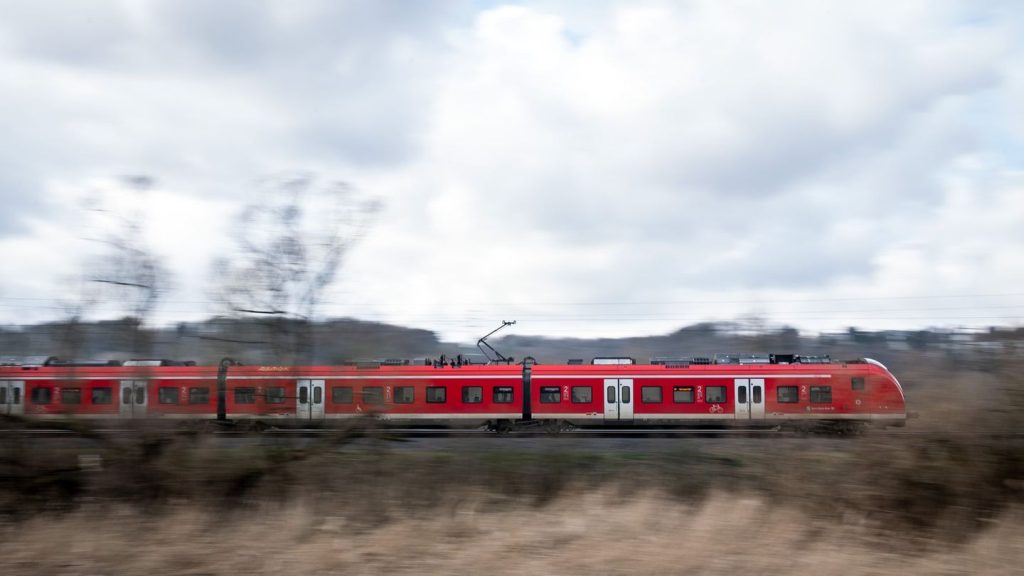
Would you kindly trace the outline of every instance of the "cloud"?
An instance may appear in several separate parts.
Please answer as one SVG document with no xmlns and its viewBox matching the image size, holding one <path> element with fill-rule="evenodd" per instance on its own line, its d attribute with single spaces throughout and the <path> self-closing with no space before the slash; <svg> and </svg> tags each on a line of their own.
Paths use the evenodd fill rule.
<svg viewBox="0 0 1024 576">
<path fill-rule="evenodd" d="M 763 6 L 728 2 L 464 3 L 396 5 L 377 2 L 74 3 L 65 10 L 42 10 L 33 3 L 11 3 L 0 29 L 0 123 L 8 137 L 0 147 L 0 191 L 8 208 L 0 217 L 0 243 L 60 252 L 58 236 L 31 222 L 74 187 L 125 173 L 156 177 L 153 241 L 184 271 L 176 300 L 203 303 L 203 279 L 193 274 L 228 244 L 216 220 L 229 220 L 265 176 L 297 169 L 351 182 L 361 192 L 382 197 L 386 207 L 372 233 L 352 254 L 327 311 L 386 319 L 462 334 L 511 312 L 538 319 L 553 317 L 551 302 L 611 302 L 601 313 L 625 315 L 619 322 L 585 324 L 604 333 L 670 329 L 689 318 L 631 305 L 635 302 L 732 301 L 687 312 L 694 320 L 746 313 L 749 301 L 780 320 L 805 318 L 785 300 L 991 292 L 1016 285 L 1011 254 L 1021 248 L 1021 119 L 1018 108 L 1024 76 L 1020 9 L 1014 5 L 951 2 L 826 4 L 796 1 Z M 177 257 L 174 199 L 192 210 L 209 211 L 187 258 Z M 803 327 L 833 327 L 857 318 L 834 315 Z M 51 215 L 73 221 L 70 210 Z"/>
</svg>

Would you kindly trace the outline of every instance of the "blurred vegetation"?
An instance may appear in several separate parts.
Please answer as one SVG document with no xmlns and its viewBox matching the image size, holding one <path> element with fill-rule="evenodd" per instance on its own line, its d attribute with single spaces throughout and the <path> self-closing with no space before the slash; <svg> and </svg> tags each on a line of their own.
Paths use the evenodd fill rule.
<svg viewBox="0 0 1024 576">
<path fill-rule="evenodd" d="M 665 451 L 605 451 L 538 438 L 525 449 L 502 447 L 503 437 L 482 439 L 480 449 L 453 451 L 404 450 L 368 419 L 324 437 L 300 439 L 254 434 L 227 441 L 204 430 L 174 434 L 140 425 L 132 434 L 105 434 L 76 422 L 80 435 L 74 439 L 30 439 L 9 431 L 0 440 L 0 517 L 16 523 L 47 511 L 58 512 L 125 504 L 157 512 L 186 503 L 229 514 L 271 503 L 316 501 L 315 513 L 345 517 L 349 526 L 370 529 L 400 518 L 431 516 L 475 501 L 491 511 L 547 506 L 561 498 L 607 490 L 624 503 L 640 494 L 658 492 L 683 503 L 698 503 L 713 493 L 750 495 L 838 523 L 856 522 L 906 542 L 925 538 L 962 543 L 1024 498 L 1024 441 L 1020 421 L 1024 408 L 1024 363 L 1006 356 L 984 367 L 924 362 L 899 374 L 908 391 L 908 407 L 920 415 L 904 429 L 873 430 L 854 438 L 802 437 L 678 439 L 678 448 Z"/>
</svg>

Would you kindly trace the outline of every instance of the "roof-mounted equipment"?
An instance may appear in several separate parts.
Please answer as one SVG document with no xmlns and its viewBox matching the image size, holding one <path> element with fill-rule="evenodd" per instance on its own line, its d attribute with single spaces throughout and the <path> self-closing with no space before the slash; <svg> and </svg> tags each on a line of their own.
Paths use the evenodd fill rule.
<svg viewBox="0 0 1024 576">
<path fill-rule="evenodd" d="M 633 365 L 636 363 L 634 358 L 630 357 L 594 357 L 591 362 L 592 365 Z"/>
<path fill-rule="evenodd" d="M 486 341 L 487 338 L 502 329 L 508 326 L 514 325 L 517 321 L 502 321 L 501 325 L 478 340 L 477 346 L 490 363 L 501 363 L 510 364 L 514 363 L 513 357 L 506 357 L 499 352 Z"/>
</svg>

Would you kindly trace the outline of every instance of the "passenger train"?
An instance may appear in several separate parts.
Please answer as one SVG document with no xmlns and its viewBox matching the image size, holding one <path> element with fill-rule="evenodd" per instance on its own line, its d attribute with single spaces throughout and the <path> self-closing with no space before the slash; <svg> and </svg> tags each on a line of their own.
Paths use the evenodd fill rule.
<svg viewBox="0 0 1024 576">
<path fill-rule="evenodd" d="M 26 418 L 57 418 L 258 421 L 292 425 L 321 425 L 369 415 L 393 425 L 484 426 L 499 432 L 534 426 L 558 430 L 573 426 L 741 426 L 818 425 L 844 427 L 866 424 L 904 426 L 907 414 L 902 385 L 884 365 L 869 358 L 841 362 L 822 357 L 774 354 L 701 358 L 654 359 L 648 364 L 639 364 L 630 358 L 596 358 L 586 364 L 579 359 L 560 364 L 540 364 L 528 359 L 523 362 L 472 363 L 463 358 L 414 361 L 382 361 L 333 366 L 246 366 L 225 359 L 217 367 L 163 360 L 140 360 L 100 363 L 62 362 L 53 358 L 18 361 L 0 367 L 0 414 Z"/>
</svg>

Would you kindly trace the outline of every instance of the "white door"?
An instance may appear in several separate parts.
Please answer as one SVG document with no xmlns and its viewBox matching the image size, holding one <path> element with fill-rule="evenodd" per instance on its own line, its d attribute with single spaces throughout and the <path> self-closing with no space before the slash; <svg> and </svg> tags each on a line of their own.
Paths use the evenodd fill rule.
<svg viewBox="0 0 1024 576">
<path fill-rule="evenodd" d="M 634 417 L 633 410 L 634 401 L 633 398 L 633 379 L 618 379 L 619 387 L 619 417 L 620 421 L 627 421 L 632 422 Z"/>
<path fill-rule="evenodd" d="M 24 413 L 23 397 L 24 395 L 24 381 L 0 381 L 0 414 L 17 416 Z"/>
<path fill-rule="evenodd" d="M 617 421 L 619 417 L 618 394 L 618 379 L 604 379 L 604 386 L 605 416 L 605 421 Z"/>
<path fill-rule="evenodd" d="M 310 383 L 311 393 L 310 418 L 314 420 L 323 420 L 325 412 L 325 380 L 313 380 Z"/>
<path fill-rule="evenodd" d="M 308 419 L 319 420 L 324 418 L 325 394 L 325 380 L 298 380 L 296 387 L 297 392 L 296 415 L 297 418 L 306 420 Z"/>
<path fill-rule="evenodd" d="M 749 393 L 750 379 L 734 379 L 735 416 L 735 420 L 748 420 L 750 417 L 750 397 Z"/>
<path fill-rule="evenodd" d="M 605 421 L 633 421 L 633 379 L 604 379 L 604 386 L 605 412 Z"/>
<path fill-rule="evenodd" d="M 120 382 L 120 416 L 124 418 L 141 418 L 146 416 L 148 403 L 147 390 L 147 382 L 144 380 L 124 380 Z"/>
<path fill-rule="evenodd" d="M 749 406 L 751 419 L 763 419 L 765 415 L 764 388 L 765 390 L 764 379 L 750 379 L 750 399 Z"/>
<path fill-rule="evenodd" d="M 311 403 L 310 380 L 296 380 L 296 392 L 297 396 L 296 407 L 296 418 L 301 419 L 309 419 L 311 414 Z"/>
</svg>

